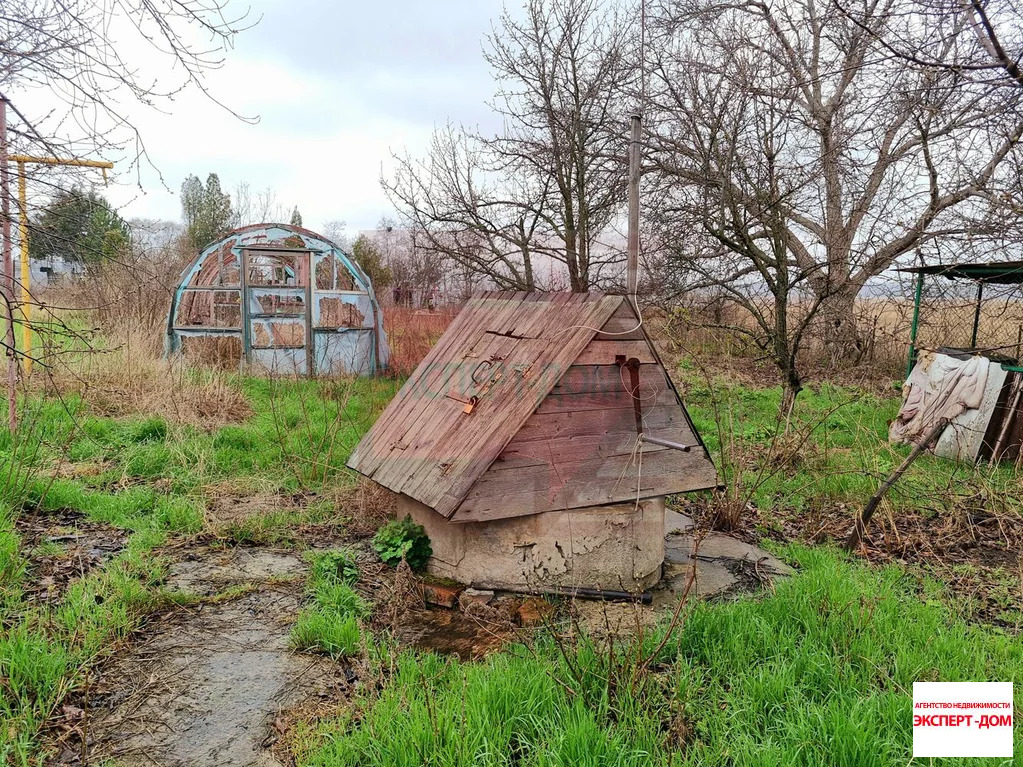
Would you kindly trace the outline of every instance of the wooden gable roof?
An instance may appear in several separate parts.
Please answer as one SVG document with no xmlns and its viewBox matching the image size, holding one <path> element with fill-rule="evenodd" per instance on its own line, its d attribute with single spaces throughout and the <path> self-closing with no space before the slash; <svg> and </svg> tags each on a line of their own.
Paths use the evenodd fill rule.
<svg viewBox="0 0 1023 767">
<path fill-rule="evenodd" d="M 347 465 L 394 491 L 404 493 L 456 521 L 478 521 L 617 502 L 712 487 L 716 485 L 716 471 L 654 349 L 624 297 L 590 294 L 493 292 L 472 298 L 356 448 Z M 638 359 L 642 429 L 646 435 L 694 446 L 688 453 L 647 443 L 637 444 L 636 404 L 616 358 Z"/>
<path fill-rule="evenodd" d="M 487 469 L 592 338 L 622 303 L 622 297 L 596 294 L 501 292 L 473 296 L 352 453 L 348 466 L 396 492 L 405 493 L 449 518 L 478 477 Z"/>
</svg>

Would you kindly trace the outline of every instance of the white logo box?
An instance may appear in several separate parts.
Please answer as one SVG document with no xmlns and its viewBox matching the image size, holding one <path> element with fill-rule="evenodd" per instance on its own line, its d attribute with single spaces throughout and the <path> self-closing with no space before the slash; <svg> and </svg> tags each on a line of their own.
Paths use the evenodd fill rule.
<svg viewBox="0 0 1023 767">
<path fill-rule="evenodd" d="M 1009 682 L 915 682 L 913 686 L 913 757 L 1013 757 L 1013 684 Z"/>
</svg>

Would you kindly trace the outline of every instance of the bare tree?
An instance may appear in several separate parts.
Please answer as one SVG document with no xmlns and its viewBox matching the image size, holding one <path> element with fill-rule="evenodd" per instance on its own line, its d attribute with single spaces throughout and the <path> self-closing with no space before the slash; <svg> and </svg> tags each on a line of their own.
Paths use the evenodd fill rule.
<svg viewBox="0 0 1023 767">
<path fill-rule="evenodd" d="M 450 126 L 434 134 L 428 160 L 417 160 L 407 156 L 397 158 L 397 168 L 393 179 L 384 183 L 387 194 L 415 231 L 421 249 L 448 259 L 504 289 L 531 290 L 535 288 L 533 243 L 541 225 L 542 193 L 527 195 L 524 188 L 509 189 L 509 179 L 496 173 L 483 141 Z"/>
<path fill-rule="evenodd" d="M 834 361 L 856 361 L 861 348 L 853 304 L 865 285 L 900 258 L 940 239 L 961 238 L 965 243 L 994 233 L 990 202 L 1006 189 L 1004 168 L 1023 133 L 1022 93 L 990 78 L 971 77 L 956 61 L 975 60 L 984 51 L 964 11 L 923 15 L 916 0 L 792 0 L 780 5 L 757 1 L 691 0 L 661 5 L 652 53 L 655 135 L 651 138 L 653 162 L 663 187 L 662 221 L 676 220 L 705 233 L 696 255 L 721 257 L 715 282 L 736 299 L 746 283 L 770 294 L 775 312 L 780 312 L 779 293 L 800 290 L 800 320 L 783 331 L 788 336 L 786 355 L 774 354 L 790 388 L 798 391 L 798 373 L 778 357 L 792 359 L 807 324 L 818 313 Z M 769 318 L 773 329 L 760 339 L 772 348 L 781 346 L 781 317 Z M 924 66 L 912 59 L 920 55 L 952 66 Z"/>
<path fill-rule="evenodd" d="M 590 247 L 621 211 L 625 193 L 624 129 L 628 105 L 627 92 L 636 72 L 630 50 L 634 30 L 614 0 L 528 0 L 521 18 L 504 11 L 483 55 L 499 85 L 492 107 L 505 120 L 502 134 L 490 137 L 450 126 L 437 132 L 427 159 L 399 158 L 395 177 L 383 183 L 392 200 L 418 231 L 424 245 L 502 287 L 528 290 L 545 286 L 536 267 L 538 259 L 552 259 L 563 265 L 572 291 L 585 291 L 602 279 L 602 269 L 617 259 L 614 253 L 593 254 Z"/>
<path fill-rule="evenodd" d="M 383 264 L 391 273 L 390 288 L 394 303 L 409 306 L 431 306 L 440 293 L 449 292 L 445 290 L 447 273 L 443 260 L 432 243 L 423 244 L 422 232 L 416 228 L 400 227 L 394 219 L 384 216 L 379 221 L 376 229 L 369 238 L 379 253 Z"/>
<path fill-rule="evenodd" d="M 37 147 L 45 153 L 76 156 L 86 153 L 119 154 L 126 150 L 131 160 L 145 157 L 143 138 L 133 125 L 132 107 L 154 108 L 191 86 L 208 94 L 204 76 L 223 65 L 223 55 L 245 23 L 245 13 L 231 17 L 226 0 L 177 0 L 172 3 L 158 3 L 151 0 L 26 0 L 5 4 L 0 19 L 0 90 L 15 103 L 23 90 L 45 87 L 48 95 L 46 110 L 33 113 L 19 108 L 14 128 L 21 150 Z M 147 54 L 130 59 L 125 52 L 141 50 Z"/>
<path fill-rule="evenodd" d="M 164 4 L 148 0 L 22 0 L 4 3 L 0 15 L 0 97 L 8 106 L 7 136 L 12 154 L 81 159 L 97 158 L 116 161 L 120 169 L 136 168 L 147 159 L 143 139 L 132 120 L 138 109 L 158 109 L 186 88 L 196 88 L 208 95 L 205 74 L 222 66 L 223 55 L 244 23 L 244 17 L 231 17 L 226 0 L 176 0 Z M 87 179 L 81 169 L 32 163 L 28 175 L 28 214 L 40 198 L 53 198 Z M 34 296 L 27 299 L 40 310 L 32 328 L 44 336 L 43 349 L 53 335 L 82 337 L 57 314 L 46 309 Z M 116 247 L 103 247 L 103 258 L 113 264 L 126 264 L 130 250 L 123 241 Z M 3 195 L 5 250 L 11 251 L 11 215 L 20 208 Z M 13 348 L 13 306 L 9 306 L 7 353 L 10 360 L 27 352 Z M 50 377 L 54 354 L 40 360 L 29 356 L 25 366 L 34 359 Z M 6 274 L 5 291 L 10 297 L 14 275 Z"/>
<path fill-rule="evenodd" d="M 236 185 L 231 198 L 232 216 L 231 226 L 235 228 L 258 223 L 272 223 L 285 221 L 287 210 L 278 199 L 275 191 L 270 185 L 253 193 L 249 182 L 241 182 Z"/>
</svg>

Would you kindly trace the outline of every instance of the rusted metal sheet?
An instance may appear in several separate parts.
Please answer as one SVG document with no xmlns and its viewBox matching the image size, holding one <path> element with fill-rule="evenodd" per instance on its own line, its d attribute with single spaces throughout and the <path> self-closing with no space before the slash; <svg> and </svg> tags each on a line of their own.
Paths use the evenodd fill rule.
<svg viewBox="0 0 1023 767">
<path fill-rule="evenodd" d="M 613 389 L 621 372 L 613 361 L 624 352 L 653 364 L 657 358 L 644 339 L 593 341 L 598 332 L 632 331 L 617 314 L 625 304 L 620 296 L 499 292 L 473 297 L 352 454 L 349 467 L 458 521 L 467 495 L 477 499 L 463 511 L 476 519 L 536 513 L 554 508 L 608 502 L 611 487 L 630 461 L 637 435 L 632 398 L 625 388 Z M 637 448 L 651 457 L 649 480 L 641 488 L 657 495 L 666 486 L 673 492 L 714 486 L 717 477 L 705 449 L 687 455 L 652 445 Z M 660 364 L 641 365 L 641 391 L 649 398 L 643 411 L 644 427 L 665 438 L 700 444 Z M 556 487 L 547 480 L 564 460 L 572 480 Z M 491 476 L 503 462 L 504 470 L 516 465 L 524 474 L 517 480 L 511 475 Z M 564 456 L 539 463 L 544 449 L 566 451 Z M 682 478 L 672 483 L 659 479 L 665 472 L 682 470 Z M 622 481 L 623 498 L 636 496 L 636 482 L 629 490 Z M 518 505 L 499 502 L 498 495 L 514 495 Z M 597 352 L 583 353 L 598 343 Z M 585 357 L 585 366 L 573 368 Z"/>
</svg>

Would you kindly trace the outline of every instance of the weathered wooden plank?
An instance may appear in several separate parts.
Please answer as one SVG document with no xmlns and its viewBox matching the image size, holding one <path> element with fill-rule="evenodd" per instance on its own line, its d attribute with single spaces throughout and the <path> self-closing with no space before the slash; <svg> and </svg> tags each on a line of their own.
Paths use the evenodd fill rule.
<svg viewBox="0 0 1023 767">
<path fill-rule="evenodd" d="M 443 513 L 452 512 L 473 482 L 493 461 L 546 393 L 595 332 L 581 327 L 563 333 L 557 344 L 542 338 L 503 338 L 492 333 L 486 334 L 503 342 L 513 342 L 513 348 L 501 354 L 506 370 L 521 367 L 527 374 L 510 374 L 495 383 L 469 414 L 446 407 L 427 406 L 421 409 L 412 430 L 406 425 L 402 432 L 417 435 L 417 442 L 403 452 L 402 460 L 383 464 L 372 477 L 394 490 L 404 492 Z M 517 309 L 536 313 L 535 328 L 537 332 L 554 327 L 600 326 L 621 302 L 617 297 L 606 300 L 579 299 L 573 304 L 567 300 L 537 302 L 531 310 L 528 302 L 518 302 Z M 480 345 L 483 332 L 497 326 L 503 332 L 533 329 L 533 325 L 508 323 L 476 326 L 472 352 L 482 357 L 493 341 Z M 573 307 L 571 312 L 557 314 L 555 303 Z"/>
<path fill-rule="evenodd" d="M 631 380 L 629 372 L 616 365 L 572 365 L 550 392 L 554 395 L 593 393 L 622 392 L 627 393 Z M 658 392 L 667 389 L 668 384 L 661 368 L 656 365 L 646 364 L 639 367 L 640 396 L 642 400 L 644 392 Z"/>
<path fill-rule="evenodd" d="M 616 355 L 623 355 L 627 358 L 637 358 L 642 363 L 654 363 L 656 358 L 645 341 L 630 341 L 592 340 L 573 361 L 577 365 L 605 365 L 614 364 Z"/>
<path fill-rule="evenodd" d="M 623 432 L 619 433 L 592 435 L 575 435 L 553 439 L 516 443 L 513 439 L 487 471 L 502 471 L 531 466 L 548 466 L 574 462 L 591 458 L 607 458 L 632 454 L 636 446 L 638 436 L 634 433 Z M 645 453 L 657 452 L 669 448 L 645 443 L 639 447 Z"/>
<path fill-rule="evenodd" d="M 633 398 L 625 391 L 609 392 L 558 394 L 551 393 L 545 398 L 536 411 L 537 414 L 543 414 L 567 412 L 579 412 L 620 408 L 629 409 L 631 413 L 634 409 Z"/>
<path fill-rule="evenodd" d="M 645 340 L 642 328 L 634 312 L 627 301 L 623 301 L 622 305 L 604 325 L 599 333 L 595 336 L 595 340 Z"/>
<path fill-rule="evenodd" d="M 454 411 L 446 404 L 435 405 L 433 401 L 446 394 L 450 381 L 468 378 L 479 362 L 471 357 L 483 353 L 483 347 L 502 337 L 483 332 L 494 327 L 502 332 L 511 328 L 514 315 L 522 310 L 525 303 L 520 295 L 496 293 L 472 300 L 419 367 L 360 445 L 350 462 L 352 467 L 372 476 L 383 484 L 391 486 L 410 474 L 407 467 L 389 469 L 381 464 L 387 460 L 389 443 L 403 444 L 406 457 L 429 450 L 438 437 L 437 426 L 450 420 Z M 406 436 L 413 432 L 426 434 L 426 440 L 410 447 Z M 548 302 L 527 307 L 530 313 L 548 308 Z M 549 381 L 537 380 L 538 385 L 548 385 Z M 461 343 L 462 349 L 455 349 Z"/>
<path fill-rule="evenodd" d="M 539 414 L 530 418 L 516 434 L 515 442 L 523 442 L 575 435 L 614 433 L 636 433 L 635 417 L 631 408 Z M 643 409 L 644 432 L 658 433 L 685 429 L 689 433 L 688 422 L 681 409 L 674 403 Z"/>
<path fill-rule="evenodd" d="M 685 453 L 673 449 L 643 454 L 641 473 L 639 464 L 628 456 L 592 459 L 553 466 L 535 466 L 506 471 L 488 471 L 476 482 L 452 518 L 454 522 L 480 521 L 613 503 L 714 487 L 717 483 L 716 471 L 701 451 Z"/>
</svg>

